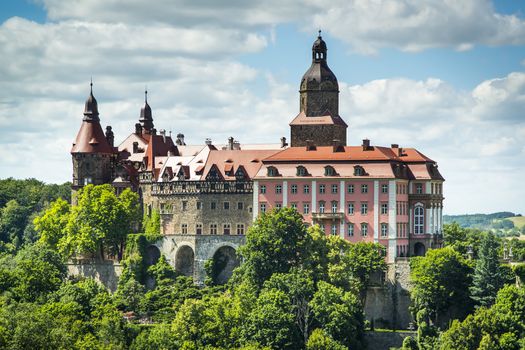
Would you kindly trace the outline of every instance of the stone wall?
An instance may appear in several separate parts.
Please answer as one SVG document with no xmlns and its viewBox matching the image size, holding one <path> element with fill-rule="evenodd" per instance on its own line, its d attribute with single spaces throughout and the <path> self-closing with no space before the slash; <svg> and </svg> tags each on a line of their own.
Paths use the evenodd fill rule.
<svg viewBox="0 0 525 350">
<path fill-rule="evenodd" d="M 388 350 L 392 348 L 397 348 L 401 347 L 404 339 L 409 336 L 416 337 L 416 332 L 405 331 L 403 332 L 385 332 L 369 331 L 365 333 L 365 340 L 369 349 L 378 350 Z"/>
<path fill-rule="evenodd" d="M 112 292 L 114 292 L 117 288 L 119 278 L 122 273 L 123 268 L 121 264 L 111 261 L 95 262 L 88 261 L 84 262 L 70 262 L 67 264 L 68 276 L 76 276 L 91 277 L 102 284 Z"/>
<path fill-rule="evenodd" d="M 308 125 L 291 125 L 291 147 L 299 147 L 306 146 L 307 140 L 311 140 L 315 146 L 333 146 L 333 140 L 339 140 L 340 144 L 346 145 L 346 126 L 334 124 L 319 125 L 321 124 L 312 124 Z"/>
<path fill-rule="evenodd" d="M 168 196 L 158 198 L 158 203 L 161 214 L 161 234 L 166 235 L 197 234 L 196 230 L 197 224 L 201 225 L 202 230 L 201 234 L 211 234 L 211 224 L 215 225 L 218 236 L 224 233 L 225 224 L 229 226 L 231 236 L 237 234 L 238 225 L 242 225 L 244 234 L 253 221 L 252 215 L 253 193 L 204 193 L 202 194 L 188 194 Z M 183 232 L 183 225 L 186 225 L 186 233 Z"/>
<path fill-rule="evenodd" d="M 410 322 L 414 321 L 409 311 L 409 307 L 411 302 L 410 295 L 409 268 L 408 259 L 397 258 L 395 263 L 389 264 L 386 279 L 382 285 L 369 287 L 367 294 L 364 312 L 366 319 L 373 323 L 376 328 L 384 328 L 407 329 Z"/>
</svg>

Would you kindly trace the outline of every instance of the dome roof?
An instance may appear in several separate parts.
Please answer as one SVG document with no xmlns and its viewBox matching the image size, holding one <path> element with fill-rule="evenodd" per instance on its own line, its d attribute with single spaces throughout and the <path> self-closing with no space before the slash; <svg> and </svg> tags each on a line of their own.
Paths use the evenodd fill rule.
<svg viewBox="0 0 525 350">
<path fill-rule="evenodd" d="M 312 49 L 312 64 L 302 77 L 300 91 L 309 90 L 339 91 L 337 77 L 330 69 L 327 64 L 326 55 L 327 51 L 327 47 L 319 32 L 319 35 L 313 44 Z"/>
</svg>

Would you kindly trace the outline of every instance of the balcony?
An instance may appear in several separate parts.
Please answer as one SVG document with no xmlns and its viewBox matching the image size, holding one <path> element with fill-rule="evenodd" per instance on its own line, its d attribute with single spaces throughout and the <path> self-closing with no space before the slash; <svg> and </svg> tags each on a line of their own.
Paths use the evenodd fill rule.
<svg viewBox="0 0 525 350">
<path fill-rule="evenodd" d="M 343 220 L 345 215 L 344 213 L 338 212 L 326 212 L 322 213 L 318 212 L 312 212 L 312 219 L 315 220 Z"/>
</svg>

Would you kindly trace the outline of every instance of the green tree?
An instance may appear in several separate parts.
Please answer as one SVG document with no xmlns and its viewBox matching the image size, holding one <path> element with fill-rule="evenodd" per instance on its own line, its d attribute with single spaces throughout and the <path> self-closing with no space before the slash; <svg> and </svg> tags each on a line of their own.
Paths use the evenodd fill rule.
<svg viewBox="0 0 525 350">
<path fill-rule="evenodd" d="M 4 242 L 12 242 L 16 246 L 20 246 L 23 241 L 23 233 L 27 222 L 27 218 L 29 211 L 26 207 L 22 206 L 15 200 L 10 200 L 0 212 L 0 240 Z"/>
<path fill-rule="evenodd" d="M 45 243 L 54 249 L 56 249 L 60 240 L 63 239 L 66 234 L 66 229 L 70 216 L 70 204 L 59 198 L 55 202 L 51 203 L 50 207 L 39 216 L 34 219 L 35 229 L 40 233 L 40 241 Z"/>
<path fill-rule="evenodd" d="M 514 350 L 523 349 L 525 345 L 524 337 L 525 331 L 525 289 L 517 287 L 513 285 L 506 285 L 498 293 L 495 303 L 490 308 L 480 307 L 471 315 L 461 322 L 458 320 L 453 321 L 449 329 L 442 334 L 439 341 L 439 349 L 445 350 L 452 349 L 479 350 L 477 349 L 493 349 Z"/>
<path fill-rule="evenodd" d="M 302 216 L 296 210 L 289 208 L 282 208 L 260 216 L 249 229 L 246 238 L 246 244 L 239 248 L 239 253 L 243 261 L 243 263 L 237 272 L 250 279 L 260 288 L 267 279 L 274 273 L 286 273 L 293 267 L 300 267 L 306 260 L 308 253 L 308 249 L 312 243 L 312 240 L 306 229 Z"/>
<path fill-rule="evenodd" d="M 358 349 L 363 347 L 364 319 L 361 302 L 356 295 L 350 292 L 346 292 L 342 289 L 321 280 L 318 284 L 318 289 L 310 303 L 316 320 L 323 330 L 335 340 L 349 347 Z"/>
<path fill-rule="evenodd" d="M 35 244 L 26 247 L 19 252 L 15 258 L 15 265 L 13 274 L 16 278 L 14 289 L 15 294 L 22 300 L 31 301 L 36 301 L 39 297 L 43 297 L 48 293 L 58 290 L 62 282 L 66 275 L 66 268 L 61 256 L 54 251 L 41 244 Z"/>
<path fill-rule="evenodd" d="M 283 291 L 276 289 L 263 289 L 260 294 L 247 320 L 248 325 L 246 328 L 244 336 L 245 342 L 254 341 L 274 349 L 300 349 L 301 340 L 302 338 L 295 324 L 295 317 L 292 303 L 290 297 Z"/>
<path fill-rule="evenodd" d="M 470 288 L 471 297 L 478 305 L 485 306 L 489 306 L 494 303 L 498 290 L 502 287 L 504 282 L 503 275 L 498 256 L 498 245 L 493 234 L 489 233 L 482 238 L 479 255 L 474 272 L 472 285 Z"/>
<path fill-rule="evenodd" d="M 414 305 L 415 312 L 425 308 L 434 324 L 438 324 L 440 320 L 440 314 L 450 311 L 455 311 L 461 316 L 469 312 L 471 304 L 468 291 L 471 281 L 470 275 L 471 268 L 466 260 L 456 251 L 449 247 L 446 248 L 429 250 L 425 257 L 415 257 L 411 259 L 410 265 L 411 269 L 410 276 L 413 286 L 411 294 Z"/>
<path fill-rule="evenodd" d="M 452 246 L 458 243 L 465 242 L 467 237 L 467 230 L 463 228 L 455 221 L 448 224 L 443 225 L 443 236 L 444 242 L 446 246 Z"/>
<path fill-rule="evenodd" d="M 333 339 L 325 332 L 321 329 L 315 329 L 310 336 L 306 345 L 306 350 L 346 350 L 349 349 L 342 344 Z"/>
</svg>

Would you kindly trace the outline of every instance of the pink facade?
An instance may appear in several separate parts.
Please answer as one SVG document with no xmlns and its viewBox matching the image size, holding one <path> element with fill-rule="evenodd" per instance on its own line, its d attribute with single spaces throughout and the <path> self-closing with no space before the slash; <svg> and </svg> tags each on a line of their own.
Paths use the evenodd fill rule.
<svg viewBox="0 0 525 350">
<path fill-rule="evenodd" d="M 387 247 L 387 259 L 421 254 L 430 248 L 439 246 L 442 224 L 441 216 L 442 196 L 440 190 L 443 180 L 431 160 L 410 149 L 406 150 L 411 156 L 404 158 L 395 153 L 395 149 L 376 147 L 370 149 L 350 147 L 331 152 L 325 147 L 312 150 L 302 147 L 293 147 L 282 151 L 263 160 L 263 165 L 254 178 L 254 209 L 254 217 L 264 211 L 285 206 L 295 207 L 303 216 L 306 223 L 319 225 L 327 235 L 337 235 L 351 242 L 367 241 L 379 243 Z M 418 179 L 411 171 L 411 166 L 416 170 Z M 341 159 L 347 151 L 347 160 Z"/>
</svg>

